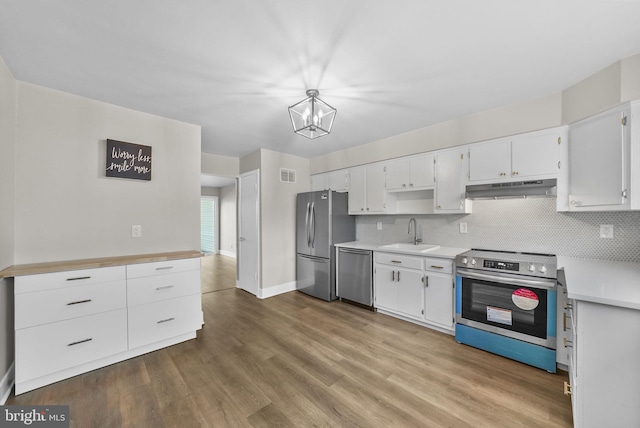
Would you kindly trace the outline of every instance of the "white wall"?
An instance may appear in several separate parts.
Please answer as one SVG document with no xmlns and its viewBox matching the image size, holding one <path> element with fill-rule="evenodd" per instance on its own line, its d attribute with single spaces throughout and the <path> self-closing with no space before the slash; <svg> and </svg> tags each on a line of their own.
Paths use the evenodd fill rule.
<svg viewBox="0 0 640 428">
<path fill-rule="evenodd" d="M 220 221 L 220 253 L 232 257 L 236 257 L 237 219 L 237 208 L 236 183 L 219 189 Z"/>
<path fill-rule="evenodd" d="M 0 270 L 14 264 L 15 234 L 14 230 L 15 216 L 15 194 L 14 179 L 15 167 L 14 163 L 16 135 L 16 82 L 2 58 L 0 58 Z M 14 345 L 13 332 L 14 328 L 13 299 L 13 281 L 5 279 L 0 279 L 0 380 L 4 377 L 14 360 Z M 0 397 L 2 396 L 4 391 L 0 391 Z"/>
<path fill-rule="evenodd" d="M 202 174 L 219 176 L 224 177 L 237 177 L 239 174 L 239 165 L 240 161 L 239 158 L 232 157 L 213 154 L 203 152 L 201 155 L 201 170 Z"/>
<path fill-rule="evenodd" d="M 112 105 L 25 83 L 18 82 L 17 144 L 16 153 L 16 183 L 15 264 L 97 257 L 198 249 L 200 237 L 199 209 L 200 189 L 200 127 Z M 152 146 L 152 181 L 105 178 L 105 142 L 107 138 Z M 142 225 L 142 238 L 131 238 L 131 225 Z"/>
</svg>

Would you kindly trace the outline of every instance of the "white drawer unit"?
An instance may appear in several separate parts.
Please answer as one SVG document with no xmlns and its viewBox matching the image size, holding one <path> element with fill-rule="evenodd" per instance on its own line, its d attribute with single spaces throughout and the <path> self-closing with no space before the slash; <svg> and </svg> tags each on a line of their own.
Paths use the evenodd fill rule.
<svg viewBox="0 0 640 428">
<path fill-rule="evenodd" d="M 127 350 L 127 319 L 126 308 L 95 315 L 22 329 L 16 331 L 16 382 L 26 381 Z"/>
<path fill-rule="evenodd" d="M 196 270 L 129 279 L 127 282 L 127 300 L 129 306 L 134 306 L 190 295 L 201 293 L 200 284 L 200 270 Z"/>
<path fill-rule="evenodd" d="M 202 328 L 202 316 L 200 295 L 191 295 L 170 300 L 166 300 L 134 307 L 128 308 L 129 330 L 129 348 L 135 348 L 157 342 L 169 337 L 176 336 Z"/>
<path fill-rule="evenodd" d="M 407 268 L 412 269 L 422 269 L 423 263 L 423 259 L 419 257 L 415 257 L 392 253 L 375 252 L 375 262 L 388 265 Z"/>
<path fill-rule="evenodd" d="M 15 393 L 20 394 L 76 375 L 194 338 L 203 323 L 200 284 L 200 260 L 190 254 L 192 258 L 91 269 L 87 269 L 19 276 L 15 278 L 14 287 L 15 319 Z"/>
<path fill-rule="evenodd" d="M 126 307 L 126 293 L 127 285 L 125 279 L 118 281 L 61 288 L 55 288 L 51 290 L 17 294 L 15 296 L 15 328 L 20 329 L 58 321 L 96 314 Z M 23 278 L 19 277 L 16 281 Z"/>
</svg>

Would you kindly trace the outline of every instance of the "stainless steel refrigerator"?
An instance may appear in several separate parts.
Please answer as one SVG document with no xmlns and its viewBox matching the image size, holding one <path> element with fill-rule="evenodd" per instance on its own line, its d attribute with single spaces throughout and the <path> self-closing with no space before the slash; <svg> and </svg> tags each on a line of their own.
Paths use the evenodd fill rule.
<svg viewBox="0 0 640 428">
<path fill-rule="evenodd" d="M 336 299 L 335 275 L 336 257 L 334 243 L 355 241 L 355 218 L 348 215 L 348 194 L 328 190 L 302 193 L 297 195 L 296 233 L 297 247 L 296 271 L 297 289 L 304 293 L 324 300 L 331 301 Z"/>
</svg>

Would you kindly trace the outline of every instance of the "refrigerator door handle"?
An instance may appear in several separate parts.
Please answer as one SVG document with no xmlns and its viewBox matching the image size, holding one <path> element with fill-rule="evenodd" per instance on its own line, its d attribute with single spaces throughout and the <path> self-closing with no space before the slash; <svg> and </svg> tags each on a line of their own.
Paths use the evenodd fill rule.
<svg viewBox="0 0 640 428">
<path fill-rule="evenodd" d="M 310 231 L 309 227 L 310 207 L 310 202 L 307 202 L 306 212 L 305 221 L 305 230 L 307 238 L 307 246 L 310 247 Z"/>
<path fill-rule="evenodd" d="M 312 202 L 311 205 L 310 228 L 311 230 L 311 248 L 315 248 L 315 202 Z"/>
</svg>

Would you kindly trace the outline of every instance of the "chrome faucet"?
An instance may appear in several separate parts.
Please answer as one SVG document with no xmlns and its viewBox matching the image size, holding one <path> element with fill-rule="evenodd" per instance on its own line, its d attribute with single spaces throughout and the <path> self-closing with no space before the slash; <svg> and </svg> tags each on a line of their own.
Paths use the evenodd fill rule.
<svg viewBox="0 0 640 428">
<path fill-rule="evenodd" d="M 412 223 L 413 225 L 413 229 L 414 233 L 413 240 L 414 245 L 416 245 L 421 242 L 422 242 L 422 239 L 418 238 L 417 235 L 417 226 L 415 218 L 411 218 L 409 221 L 408 228 L 408 234 L 410 234 L 412 229 Z"/>
</svg>

